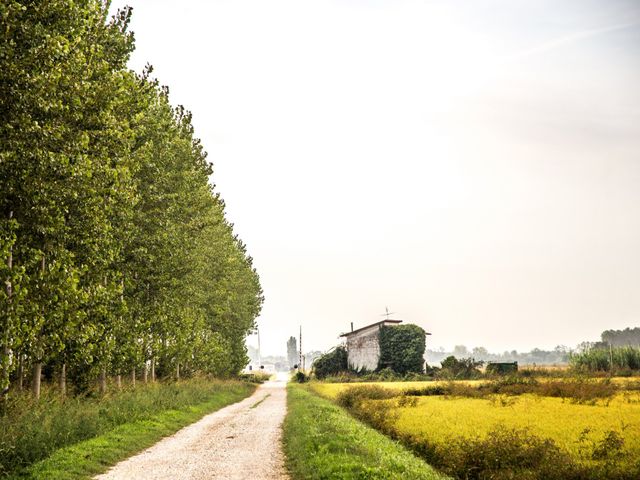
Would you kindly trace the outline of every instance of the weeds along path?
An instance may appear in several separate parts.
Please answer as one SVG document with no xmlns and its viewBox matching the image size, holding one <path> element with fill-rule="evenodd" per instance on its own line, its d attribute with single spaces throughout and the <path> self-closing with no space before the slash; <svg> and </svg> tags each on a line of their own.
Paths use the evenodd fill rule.
<svg viewBox="0 0 640 480">
<path fill-rule="evenodd" d="M 206 416 L 197 422 L 164 439 L 152 447 L 116 465 L 104 474 L 97 476 L 96 480 L 145 480 L 178 479 L 193 480 L 214 479 L 237 480 L 245 479 L 258 480 L 281 480 L 288 479 L 284 465 L 284 459 L 281 446 L 281 426 L 286 413 L 286 380 L 281 379 L 268 382 L 259 387 L 251 397 Z"/>
</svg>

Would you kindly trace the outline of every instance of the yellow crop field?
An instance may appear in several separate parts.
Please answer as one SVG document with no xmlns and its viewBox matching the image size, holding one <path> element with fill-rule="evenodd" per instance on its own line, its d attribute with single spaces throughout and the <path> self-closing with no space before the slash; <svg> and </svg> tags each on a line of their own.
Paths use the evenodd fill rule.
<svg viewBox="0 0 640 480">
<path fill-rule="evenodd" d="M 398 390 L 399 392 L 409 388 L 421 388 L 427 385 L 431 386 L 444 385 L 451 383 L 450 381 L 432 381 L 428 382 L 420 381 L 410 381 L 408 382 L 368 382 L 346 383 L 313 383 L 312 387 L 315 392 L 326 398 L 335 399 L 339 392 L 349 387 L 358 386 L 374 385 L 389 389 Z M 480 385 L 484 380 L 463 380 L 455 382 L 467 385 Z"/>
<path fill-rule="evenodd" d="M 620 379 L 613 382 L 622 388 L 612 397 L 586 403 L 579 403 L 566 399 L 526 393 L 518 395 L 487 395 L 477 398 L 472 397 L 439 395 L 414 397 L 416 402 L 402 403 L 393 403 L 393 429 L 398 437 L 407 436 L 434 446 L 440 445 L 445 449 L 453 440 L 481 438 L 501 427 L 520 430 L 524 429 L 539 438 L 553 440 L 557 446 L 572 457 L 577 463 L 585 465 L 594 464 L 594 447 L 603 443 L 610 432 L 614 432 L 623 439 L 622 454 L 617 457 L 617 462 L 630 465 L 640 459 L 640 391 L 637 387 L 637 381 Z M 316 384 L 312 387 L 318 394 L 334 400 L 341 391 L 354 386 L 373 385 L 395 390 L 420 389 L 426 385 L 437 386 L 439 382 L 378 382 L 365 384 Z M 483 381 L 465 381 L 465 385 L 478 386 Z M 369 402 L 385 402 L 385 400 L 369 400 Z"/>
<path fill-rule="evenodd" d="M 335 399 L 339 392 L 347 388 L 355 386 L 375 385 L 388 389 L 392 389 L 400 391 L 408 389 L 419 389 L 428 386 L 448 385 L 453 382 L 442 380 L 440 381 L 432 381 L 428 382 L 420 381 L 396 382 L 365 382 L 343 383 L 315 383 L 311 386 L 315 392 L 326 398 Z M 609 380 L 622 388 L 632 386 L 636 391 L 640 385 L 640 380 L 623 377 L 614 377 Z M 476 386 L 487 382 L 486 380 L 457 380 L 452 383 Z M 538 381 L 542 382 L 556 380 L 552 378 L 539 378 Z"/>
<path fill-rule="evenodd" d="M 623 436 L 627 453 L 635 458 L 640 458 L 640 393 L 626 393 L 617 396 L 609 402 L 600 402 L 594 405 L 580 405 L 558 398 L 541 397 L 528 394 L 512 397 L 472 398 L 420 397 L 415 407 L 398 408 L 399 418 L 396 425 L 398 430 L 427 438 L 434 443 L 446 442 L 452 437 L 470 437 L 484 434 L 499 425 L 515 428 L 526 428 L 540 437 L 553 439 L 559 446 L 579 459 L 589 442 L 601 440 L 608 431 L 615 430 Z"/>
</svg>

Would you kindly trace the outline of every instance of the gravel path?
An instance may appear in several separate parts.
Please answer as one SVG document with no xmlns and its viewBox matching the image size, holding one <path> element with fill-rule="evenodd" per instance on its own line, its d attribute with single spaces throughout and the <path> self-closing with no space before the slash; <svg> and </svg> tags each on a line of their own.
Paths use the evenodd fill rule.
<svg viewBox="0 0 640 480">
<path fill-rule="evenodd" d="M 286 383 L 284 378 L 262 384 L 251 397 L 206 416 L 199 421 L 162 440 L 150 448 L 118 464 L 106 473 L 94 478 L 101 480 L 145 480 L 182 479 L 199 480 L 203 479 L 248 480 L 284 480 L 288 478 L 285 470 L 281 445 L 281 427 L 286 411 Z"/>
</svg>

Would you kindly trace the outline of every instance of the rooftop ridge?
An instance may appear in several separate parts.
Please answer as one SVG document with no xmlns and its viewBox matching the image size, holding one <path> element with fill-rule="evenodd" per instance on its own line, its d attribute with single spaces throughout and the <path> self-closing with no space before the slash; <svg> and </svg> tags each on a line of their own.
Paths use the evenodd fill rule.
<svg viewBox="0 0 640 480">
<path fill-rule="evenodd" d="M 354 330 L 353 331 L 341 334 L 340 337 L 346 337 L 353 334 L 357 333 L 368 328 L 373 327 L 377 325 L 381 325 L 387 323 L 399 324 L 400 323 L 404 321 L 402 320 L 389 319 L 385 319 L 380 321 L 379 321 Z"/>
</svg>

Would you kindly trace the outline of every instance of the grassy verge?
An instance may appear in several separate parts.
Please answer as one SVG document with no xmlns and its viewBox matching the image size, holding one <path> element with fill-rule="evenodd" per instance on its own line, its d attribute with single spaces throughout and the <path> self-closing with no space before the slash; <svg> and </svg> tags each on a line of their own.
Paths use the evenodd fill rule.
<svg viewBox="0 0 640 480">
<path fill-rule="evenodd" d="M 391 479 L 406 478 L 416 480 L 431 480 L 447 478 L 436 472 L 427 464 L 413 455 L 397 443 L 356 420 L 343 410 L 330 402 L 310 392 L 307 387 L 291 384 L 288 388 L 288 412 L 284 424 L 284 445 L 288 467 L 294 480 L 337 479 Z"/>
<path fill-rule="evenodd" d="M 244 398 L 255 390 L 255 385 L 234 381 L 213 381 L 197 380 L 176 384 L 151 386 L 119 394 L 111 398 L 97 399 L 77 399 L 72 401 L 44 403 L 31 412 L 21 412 L 20 416 L 1 419 L 12 432 L 2 431 L 4 451 L 11 454 L 14 463 L 8 463 L 9 455 L 3 455 L 5 464 L 4 476 L 13 479 L 41 478 L 72 479 L 83 479 L 104 471 L 110 466 L 155 443 L 162 438 L 199 419 L 206 414 Z M 34 449 L 31 458 L 25 453 L 29 447 Z M 30 421 L 36 421 L 35 425 L 26 425 Z M 18 461 L 22 461 L 22 468 L 17 467 Z M 11 433 L 20 435 L 11 438 Z"/>
</svg>

